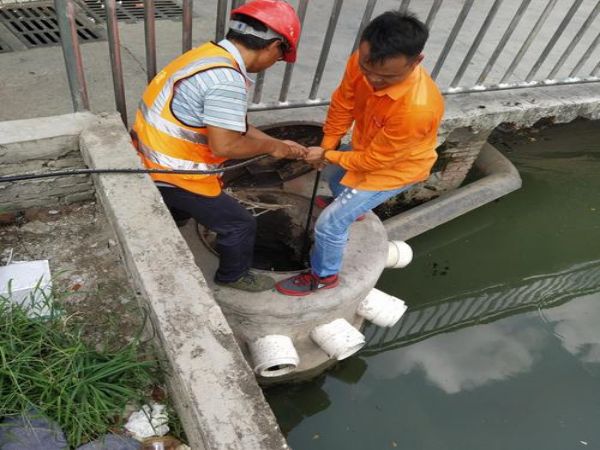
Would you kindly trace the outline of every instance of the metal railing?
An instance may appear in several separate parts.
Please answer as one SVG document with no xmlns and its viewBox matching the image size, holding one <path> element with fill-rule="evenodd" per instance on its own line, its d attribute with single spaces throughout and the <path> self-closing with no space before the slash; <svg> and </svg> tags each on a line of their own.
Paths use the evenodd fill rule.
<svg viewBox="0 0 600 450">
<path fill-rule="evenodd" d="M 288 99 L 294 64 L 286 64 L 277 96 L 270 100 L 263 100 L 265 73 L 258 74 L 250 107 L 254 111 L 293 108 L 329 104 L 329 99 L 318 97 L 324 74 L 334 70 L 340 79 L 343 68 L 338 59 L 329 65 L 331 47 L 339 30 L 356 29 L 352 39 L 336 43 L 336 55 L 347 55 L 357 48 L 360 34 L 378 8 L 390 9 L 390 5 L 401 10 L 414 10 L 430 27 L 431 35 L 426 51 L 432 64 L 431 73 L 446 95 L 462 93 L 552 85 L 596 82 L 600 81 L 600 57 L 598 49 L 600 42 L 600 0 L 473 0 L 423 0 L 416 2 L 405 0 L 390 2 L 374 0 L 361 1 L 337 0 L 320 1 L 298 0 L 293 2 L 304 25 L 300 47 L 304 47 L 308 30 L 314 42 L 317 22 L 304 23 L 307 12 L 322 11 L 332 5 L 312 78 L 305 71 L 295 79 L 295 84 L 307 84 L 308 95 L 304 98 Z M 74 110 L 89 109 L 86 84 L 74 22 L 73 0 L 54 0 L 59 24 Z M 119 37 L 114 0 L 104 0 L 116 106 L 126 124 L 127 118 Z M 147 78 L 151 80 L 157 72 L 154 0 L 144 0 Z M 225 35 L 229 10 L 245 0 L 217 0 L 215 36 L 218 41 Z M 192 47 L 192 0 L 182 0 L 182 52 Z M 353 17 L 361 17 L 359 25 L 352 21 Z M 207 8 L 216 2 L 207 0 Z"/>
<path fill-rule="evenodd" d="M 562 304 L 574 298 L 600 291 L 600 260 L 583 264 L 562 272 L 529 278 L 517 286 L 508 288 L 502 285 L 490 287 L 483 290 L 443 300 L 409 309 L 399 323 L 391 329 L 384 329 L 377 327 L 371 327 L 366 330 L 367 346 L 361 351 L 371 354 L 408 345 L 442 333 L 469 326 L 498 319 L 528 309 L 542 309 Z"/>
</svg>

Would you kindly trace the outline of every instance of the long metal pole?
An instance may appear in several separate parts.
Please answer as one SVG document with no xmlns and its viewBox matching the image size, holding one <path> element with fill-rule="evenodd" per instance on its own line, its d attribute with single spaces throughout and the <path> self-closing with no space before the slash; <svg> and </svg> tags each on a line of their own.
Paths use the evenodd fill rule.
<svg viewBox="0 0 600 450">
<path fill-rule="evenodd" d="M 552 80 L 556 74 L 560 69 L 563 65 L 566 60 L 571 54 L 574 48 L 580 40 L 585 32 L 591 24 L 595 19 L 600 11 L 600 1 L 599 1 L 576 34 L 575 36 L 568 46 L 562 54 L 557 62 L 549 74 L 547 78 Z"/>
<path fill-rule="evenodd" d="M 449 36 L 435 65 L 431 73 L 432 78 L 436 78 L 448 55 L 453 45 L 457 35 L 461 28 L 475 0 L 466 0 L 458 16 Z"/>
<path fill-rule="evenodd" d="M 540 16 L 515 57 L 506 71 L 500 82 L 502 84 L 510 77 L 531 45 L 548 16 L 553 9 L 557 1 L 558 0 L 550 0 Z"/>
<path fill-rule="evenodd" d="M 144 0 L 144 21 L 146 56 L 147 78 L 148 84 L 155 76 L 157 71 L 156 60 L 156 43 L 155 20 L 155 5 L 154 0 Z"/>
<path fill-rule="evenodd" d="M 503 0 L 495 0 L 482 25 L 466 55 L 454 78 L 450 84 L 451 87 L 457 86 L 471 61 L 474 54 L 478 48 L 500 6 Z"/>
<path fill-rule="evenodd" d="M 256 104 L 260 103 L 261 101 L 263 88 L 265 77 L 265 71 L 261 71 L 263 72 L 258 73 L 255 83 L 254 88 L 254 92 L 252 102 Z"/>
<path fill-rule="evenodd" d="M 335 0 L 332 10 L 328 26 L 321 51 L 310 92 L 309 97 L 311 100 L 315 99 L 317 94 L 331 45 L 340 13 L 341 8 L 343 4 L 343 0 Z"/>
<path fill-rule="evenodd" d="M 116 107 L 121 116 L 122 120 L 126 127 L 128 123 L 127 118 L 127 111 L 125 98 L 123 74 L 120 49 L 120 42 L 116 12 L 115 0 L 105 0 L 105 8 L 107 20 L 107 27 L 113 82 Z"/>
<path fill-rule="evenodd" d="M 354 45 L 353 43 L 352 54 L 358 48 L 363 30 L 365 29 L 369 22 L 372 16 L 375 7 L 378 0 L 368 0 L 357 34 L 355 40 Z"/>
<path fill-rule="evenodd" d="M 558 39 L 562 34 L 564 30 L 571 20 L 577 10 L 581 4 L 583 0 L 575 0 L 575 1 L 567 13 L 554 34 L 547 45 L 544 49 L 539 57 L 526 77 L 526 81 L 531 81 L 536 74 L 540 67 L 546 59 L 546 58 L 555 45 Z"/>
<path fill-rule="evenodd" d="M 440 8 L 442 1 L 443 0 L 434 0 L 425 22 L 427 27 L 430 28 Z"/>
<path fill-rule="evenodd" d="M 491 69 L 495 63 L 515 29 L 532 0 L 523 0 L 517 11 L 513 17 L 508 27 L 497 46 L 485 67 L 479 77 L 476 83 L 478 85 L 484 82 Z"/>
<path fill-rule="evenodd" d="M 314 183 L 306 221 L 304 233 L 304 242 L 302 252 L 302 257 L 307 257 L 310 249 L 310 223 L 312 218 L 312 214 L 314 209 L 315 200 L 318 189 L 319 184 L 321 175 L 321 171 L 317 170 Z"/>
<path fill-rule="evenodd" d="M 183 14 L 182 17 L 182 53 L 189 51 L 192 47 L 192 22 L 193 4 L 193 0 L 183 0 L 182 7 Z"/>
<path fill-rule="evenodd" d="M 579 71 L 583 65 L 589 58 L 593 52 L 600 42 L 600 34 L 599 32 L 594 40 L 587 49 L 584 53 L 579 61 L 575 66 L 569 75 L 572 79 Z"/>
<path fill-rule="evenodd" d="M 288 93 L 292 75 L 294 68 L 294 63 L 287 63 L 285 69 L 284 75 L 280 92 L 279 101 L 282 102 L 286 102 Z M 303 27 L 307 9 L 308 0 L 300 0 L 297 13 L 299 17 L 301 23 L 301 27 Z"/>
<path fill-rule="evenodd" d="M 225 28 L 227 20 L 227 0 L 218 0 L 217 6 L 216 31 L 216 40 L 217 42 L 221 40 L 225 37 Z"/>
<path fill-rule="evenodd" d="M 74 111 L 89 110 L 89 102 L 77 32 L 74 7 L 72 0 L 54 0 L 54 4 L 56 12 L 67 74 Z"/>
</svg>

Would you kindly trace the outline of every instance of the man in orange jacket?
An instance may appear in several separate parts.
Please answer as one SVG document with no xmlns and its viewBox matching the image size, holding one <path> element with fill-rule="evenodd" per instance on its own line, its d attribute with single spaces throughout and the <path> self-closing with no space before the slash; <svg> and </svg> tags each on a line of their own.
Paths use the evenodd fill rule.
<svg viewBox="0 0 600 450">
<path fill-rule="evenodd" d="M 273 0 L 253 0 L 232 11 L 229 31 L 226 38 L 217 43 L 208 42 L 183 54 L 167 65 L 152 81 L 145 91 L 137 113 L 133 129 L 141 159 L 145 166 L 152 169 L 169 169 L 197 170 L 218 169 L 226 159 L 240 159 L 268 153 L 275 158 L 303 159 L 308 150 L 293 142 L 274 139 L 248 124 L 246 120 L 248 89 L 252 81 L 247 74 L 261 72 L 281 60 L 294 63 L 300 32 L 300 21 L 293 8 L 285 2 Z M 152 176 L 175 220 L 185 220 L 191 217 L 217 234 L 217 250 L 220 256 L 219 267 L 215 275 L 215 283 L 229 287 L 254 292 L 271 289 L 275 283 L 271 277 L 250 270 L 253 254 L 256 229 L 256 219 L 233 198 L 222 191 L 219 175 L 158 174 L 153 172 Z"/>
<path fill-rule="evenodd" d="M 317 197 L 315 204 L 325 208 L 315 224 L 315 240 L 311 255 L 311 269 L 276 284 L 277 290 L 285 295 L 305 296 L 319 289 L 329 289 L 338 285 L 341 265 L 350 225 L 374 207 L 410 188 L 414 183 L 426 180 L 436 159 L 437 132 L 444 110 L 443 99 L 435 83 L 420 64 L 423 58 L 422 51 L 428 37 L 428 31 L 425 25 L 412 15 L 391 10 L 376 18 L 364 29 L 359 48 L 349 59 L 342 82 L 333 95 L 324 128 L 324 137 L 320 147 L 310 148 L 306 159 L 318 168 L 328 163 L 325 172 L 333 197 Z M 351 146 L 337 150 L 341 139 L 354 123 Z"/>
</svg>

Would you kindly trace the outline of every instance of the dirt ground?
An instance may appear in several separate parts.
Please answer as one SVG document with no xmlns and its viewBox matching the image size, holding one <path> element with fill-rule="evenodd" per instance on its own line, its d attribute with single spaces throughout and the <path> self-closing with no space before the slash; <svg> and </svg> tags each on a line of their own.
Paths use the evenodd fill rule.
<svg viewBox="0 0 600 450">
<path fill-rule="evenodd" d="M 28 211 L 26 215 L 18 216 L 15 223 L 0 226 L 0 264 L 6 264 L 12 256 L 12 261 L 25 261 L 48 259 L 54 287 L 69 319 L 83 325 L 84 339 L 98 350 L 113 349 L 130 341 L 142 327 L 144 314 L 141 312 L 121 259 L 116 239 L 101 209 L 93 201 L 57 208 Z"/>
</svg>

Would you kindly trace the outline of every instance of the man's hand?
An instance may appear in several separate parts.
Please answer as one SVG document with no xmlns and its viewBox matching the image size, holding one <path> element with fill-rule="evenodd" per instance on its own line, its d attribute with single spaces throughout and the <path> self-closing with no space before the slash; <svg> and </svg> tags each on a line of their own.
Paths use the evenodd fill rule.
<svg viewBox="0 0 600 450">
<path fill-rule="evenodd" d="M 304 159 L 308 163 L 316 169 L 320 170 L 327 164 L 324 158 L 324 154 L 325 150 L 319 146 L 308 147 L 308 151 Z"/>
<path fill-rule="evenodd" d="M 305 159 L 306 155 L 308 152 L 307 148 L 293 141 L 286 140 L 284 141 L 280 141 L 281 145 L 277 146 L 277 147 L 270 155 L 278 159 L 286 158 L 289 159 Z"/>
</svg>

